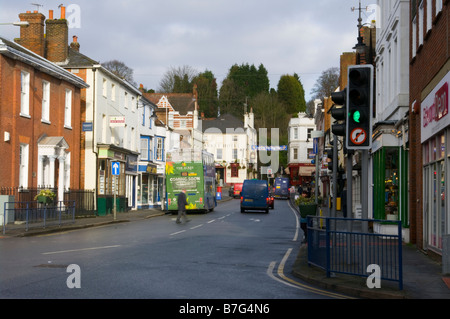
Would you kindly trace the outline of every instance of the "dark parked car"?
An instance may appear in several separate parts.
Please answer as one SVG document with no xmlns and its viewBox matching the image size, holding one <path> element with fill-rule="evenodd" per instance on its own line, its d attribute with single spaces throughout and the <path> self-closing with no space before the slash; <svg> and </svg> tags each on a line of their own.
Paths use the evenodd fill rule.
<svg viewBox="0 0 450 319">
<path fill-rule="evenodd" d="M 247 210 L 262 210 L 268 213 L 269 211 L 269 194 L 267 181 L 259 180 L 245 180 L 242 187 L 241 196 L 241 201 L 240 205 L 241 209 L 241 213 L 243 213 Z"/>
</svg>

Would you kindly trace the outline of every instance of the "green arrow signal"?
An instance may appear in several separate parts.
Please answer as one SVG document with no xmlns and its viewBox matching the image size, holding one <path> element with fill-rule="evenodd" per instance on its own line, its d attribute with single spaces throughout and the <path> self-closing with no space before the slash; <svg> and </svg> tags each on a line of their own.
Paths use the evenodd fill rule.
<svg viewBox="0 0 450 319">
<path fill-rule="evenodd" d="M 361 115 L 360 111 L 355 111 L 352 116 L 354 121 L 354 122 L 359 123 L 360 123 Z"/>
</svg>

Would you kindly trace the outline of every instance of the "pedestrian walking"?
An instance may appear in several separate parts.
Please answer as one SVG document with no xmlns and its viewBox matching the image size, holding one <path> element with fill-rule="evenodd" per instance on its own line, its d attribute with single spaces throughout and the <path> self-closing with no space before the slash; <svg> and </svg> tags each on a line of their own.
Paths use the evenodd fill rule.
<svg viewBox="0 0 450 319">
<path fill-rule="evenodd" d="M 185 194 L 186 190 L 184 189 L 179 193 L 177 202 L 178 206 L 178 214 L 176 222 L 177 224 L 181 223 L 181 219 L 184 219 L 184 222 L 188 222 L 189 220 L 187 219 L 186 212 L 187 199 Z"/>
</svg>

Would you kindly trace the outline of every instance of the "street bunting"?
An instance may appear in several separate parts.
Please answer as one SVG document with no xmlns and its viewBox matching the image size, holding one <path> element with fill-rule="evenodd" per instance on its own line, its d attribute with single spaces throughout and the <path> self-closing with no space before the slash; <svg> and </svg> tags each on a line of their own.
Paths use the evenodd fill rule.
<svg viewBox="0 0 450 319">
<path fill-rule="evenodd" d="M 287 151 L 288 148 L 287 145 L 277 146 L 263 146 L 253 145 L 252 148 L 252 150 L 265 151 Z"/>
</svg>

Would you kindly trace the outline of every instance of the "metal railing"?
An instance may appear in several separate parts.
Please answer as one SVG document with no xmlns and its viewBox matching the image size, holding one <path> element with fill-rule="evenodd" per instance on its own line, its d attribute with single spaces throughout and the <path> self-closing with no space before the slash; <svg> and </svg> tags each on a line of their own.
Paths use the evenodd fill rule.
<svg viewBox="0 0 450 319">
<path fill-rule="evenodd" d="M 391 221 L 367 219 L 334 218 L 330 217 L 308 216 L 307 232 L 308 246 L 308 264 L 316 266 L 325 270 L 328 278 L 333 273 L 339 273 L 367 277 L 372 274 L 368 271 L 368 266 L 377 265 L 380 270 L 380 279 L 398 282 L 399 290 L 403 290 L 402 246 L 401 221 Z M 394 226 L 384 233 L 377 233 L 369 232 L 369 225 L 374 223 L 389 224 Z"/>
<path fill-rule="evenodd" d="M 75 201 L 75 216 L 95 216 L 97 213 L 95 205 L 95 191 L 82 189 L 83 190 L 69 189 L 64 190 L 64 201 Z M 0 195 L 9 195 L 14 196 L 14 201 L 19 202 L 30 202 L 35 200 L 35 196 L 38 195 L 41 190 L 47 189 L 51 191 L 56 194 L 55 199 L 54 205 L 56 205 L 57 198 L 59 198 L 57 188 L 47 187 L 25 188 L 21 187 L 0 187 Z"/>
<path fill-rule="evenodd" d="M 42 227 L 44 228 L 51 225 L 60 225 L 67 223 L 75 223 L 75 201 L 61 201 L 52 203 L 48 205 L 43 204 L 36 201 L 30 202 L 4 202 L 4 209 L 2 218 L 3 230 L 3 234 L 5 234 L 7 226 L 12 229 L 25 227 L 26 231 L 28 231 L 30 227 Z"/>
</svg>

